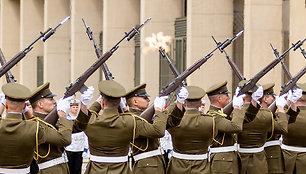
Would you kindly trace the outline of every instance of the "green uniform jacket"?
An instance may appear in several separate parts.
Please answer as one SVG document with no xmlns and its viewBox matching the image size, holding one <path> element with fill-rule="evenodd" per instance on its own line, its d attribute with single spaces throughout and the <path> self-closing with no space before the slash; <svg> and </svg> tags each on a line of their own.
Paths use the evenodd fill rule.
<svg viewBox="0 0 306 174">
<path fill-rule="evenodd" d="M 217 135 L 219 131 L 224 132 L 230 132 L 232 133 L 241 131 L 244 118 L 242 115 L 241 110 L 234 109 L 233 114 L 233 121 L 226 119 L 221 115 L 200 114 L 199 110 L 193 109 L 195 110 L 186 110 L 184 115 L 179 126 L 172 128 L 168 130 L 172 137 L 173 147 L 173 151 L 183 154 L 204 154 L 208 152 L 208 147 L 211 143 L 213 138 Z M 167 173 L 171 174 L 186 173 L 210 173 L 210 167 L 208 164 L 208 160 L 184 160 L 172 157 L 170 161 L 168 166 Z"/>
<path fill-rule="evenodd" d="M 292 123 L 288 125 L 288 133 L 283 135 L 283 144 L 290 146 L 301 147 L 306 148 L 306 106 L 299 106 L 297 107 L 301 110 L 297 117 L 295 123 Z M 283 149 L 283 153 L 285 162 L 285 173 L 293 173 L 294 169 L 296 172 L 296 174 L 304 174 L 306 170 L 306 154 L 305 152 L 301 152 L 291 151 Z"/>
<path fill-rule="evenodd" d="M 36 134 L 38 130 L 38 144 L 49 143 L 55 145 L 62 146 L 66 142 L 70 142 L 71 132 L 71 126 L 70 121 L 64 118 L 60 118 L 58 122 L 58 131 L 51 128 L 43 123 L 36 120 L 22 120 L 22 114 L 8 113 L 5 119 L 0 120 L 0 135 L 1 139 L 0 148 L 0 164 L 1 168 L 25 168 L 29 166 L 32 161 L 36 144 Z M 37 128 L 39 124 L 38 129 Z"/>
<path fill-rule="evenodd" d="M 81 127 L 88 137 L 90 153 L 97 156 L 125 156 L 128 154 L 129 148 L 130 143 L 133 138 L 140 137 L 161 137 L 164 133 L 163 128 L 166 124 L 167 115 L 161 112 L 157 111 L 152 125 L 146 121 L 130 113 L 119 114 L 117 109 L 111 108 L 105 108 L 101 116 L 95 115 L 93 111 L 90 114 L 89 120 L 80 120 L 78 117 L 76 123 L 78 127 Z M 125 163 L 102 163 L 90 161 L 88 165 L 85 173 L 97 173 L 101 174 L 108 173 L 131 173 L 127 162 Z M 79 115 L 84 113 L 80 112 Z"/>
<path fill-rule="evenodd" d="M 212 153 L 211 156 L 211 173 L 227 173 L 238 174 L 239 172 L 238 161 L 238 157 L 237 152 L 233 151 L 234 152 L 226 152 Z M 210 147 L 212 148 L 217 147 L 221 147 L 232 146 L 236 143 L 237 139 L 237 135 L 235 134 L 219 131 L 215 138 Z M 244 123 L 246 123 L 250 122 L 255 119 L 256 113 L 250 113 L 249 114 L 245 114 Z M 210 105 L 210 109 L 209 109 L 208 113 L 213 114 L 216 112 L 221 111 L 221 108 L 216 107 L 212 105 Z M 230 120 L 231 120 L 232 115 L 225 117 Z"/>
<path fill-rule="evenodd" d="M 165 168 L 164 159 L 162 155 L 158 155 L 160 156 L 155 156 L 136 161 L 133 167 L 132 172 L 134 174 L 149 174 L 156 173 L 161 174 L 165 173 Z M 133 156 L 134 156 L 143 152 L 146 152 L 158 149 L 160 145 L 159 140 L 158 138 L 162 138 L 160 137 L 156 138 L 146 137 L 140 137 L 136 138 L 134 143 L 138 148 L 134 147 L 132 148 Z M 167 125 L 165 126 L 163 131 L 165 131 L 166 127 L 169 128 L 176 126 L 179 124 L 184 113 L 178 108 L 177 109 L 176 104 L 171 104 L 166 110 L 165 112 L 168 113 Z M 129 108 L 130 112 L 136 115 L 140 115 L 142 111 L 137 109 Z M 153 120 L 155 119 L 154 117 Z"/>
<path fill-rule="evenodd" d="M 284 173 L 284 160 L 282 152 L 280 145 L 275 145 L 273 146 L 265 147 L 266 156 L 267 160 L 268 168 L 268 172 L 269 174 L 276 173 L 281 174 L 279 173 Z M 295 123 L 296 117 L 299 111 L 297 112 L 294 111 L 290 108 L 287 112 L 288 115 L 290 116 L 288 124 L 290 124 L 290 120 L 291 118 L 293 123 L 294 121 Z M 273 141 L 278 141 L 281 135 L 282 134 L 273 134 L 273 136 L 271 132 L 269 132 L 267 137 L 268 139 L 268 141 L 266 142 Z M 279 119 L 278 115 L 275 115 L 274 119 L 277 121 Z"/>
<path fill-rule="evenodd" d="M 54 145 L 47 143 L 46 143 L 39 145 L 38 153 L 42 156 L 48 155 L 46 157 L 42 158 L 42 157 L 37 160 L 38 164 L 51 160 L 61 157 L 64 151 L 64 147 L 68 146 L 71 142 L 71 137 L 73 121 L 65 119 L 62 120 L 66 120 L 69 124 L 69 128 L 65 131 L 63 133 L 65 138 L 61 140 L 58 140 L 61 142 L 56 145 Z M 50 173 L 63 173 L 61 174 L 69 173 L 68 165 L 67 163 L 63 163 L 55 166 L 50 167 L 45 169 L 39 170 L 39 174 Z M 43 120 L 46 116 L 47 115 L 35 112 L 32 114 L 36 117 L 38 117 Z M 57 122 L 56 129 L 57 127 L 58 129 L 61 124 L 61 122 Z M 60 120 L 62 119 L 61 117 Z"/>
<path fill-rule="evenodd" d="M 245 123 L 243 126 L 243 131 L 238 134 L 238 144 L 243 148 L 256 148 L 261 147 L 266 143 L 267 137 L 268 132 L 279 133 L 287 133 L 287 131 L 289 116 L 285 113 L 276 113 L 279 118 L 277 121 L 274 120 L 272 112 L 267 108 L 257 108 L 250 104 L 245 104 L 244 107 L 245 113 L 257 113 L 256 117 L 253 121 L 249 123 Z M 241 162 L 241 166 L 240 173 L 242 174 L 263 173 L 268 173 L 268 168 L 267 163 L 266 156 L 264 151 L 257 153 L 239 153 Z"/>
</svg>

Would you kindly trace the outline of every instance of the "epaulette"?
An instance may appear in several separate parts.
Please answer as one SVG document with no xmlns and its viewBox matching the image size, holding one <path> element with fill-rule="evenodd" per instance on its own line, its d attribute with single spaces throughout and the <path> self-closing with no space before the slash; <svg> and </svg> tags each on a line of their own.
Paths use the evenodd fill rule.
<svg viewBox="0 0 306 174">
<path fill-rule="evenodd" d="M 206 114 L 209 114 L 213 116 L 213 117 L 220 116 L 224 117 L 225 118 L 228 116 L 222 112 L 224 111 L 219 110 L 217 111 L 210 111 Z"/>
<path fill-rule="evenodd" d="M 99 114 L 96 112 L 92 110 L 89 110 L 90 112 L 96 115 L 96 117 L 99 117 Z"/>
</svg>

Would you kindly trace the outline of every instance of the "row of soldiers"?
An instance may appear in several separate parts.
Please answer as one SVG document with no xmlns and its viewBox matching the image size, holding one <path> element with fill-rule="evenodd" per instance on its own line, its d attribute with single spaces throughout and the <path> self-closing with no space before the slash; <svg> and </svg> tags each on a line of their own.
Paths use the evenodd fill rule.
<svg viewBox="0 0 306 174">
<path fill-rule="evenodd" d="M 155 97 L 154 104 L 155 115 L 150 122 L 139 116 L 149 105 L 150 100 L 146 90 L 146 84 L 139 85 L 127 92 L 123 86 L 116 81 L 104 80 L 97 85 L 101 96 L 89 107 L 87 106 L 93 98 L 94 88 L 90 86 L 80 97 L 81 104 L 80 111 L 76 120 L 67 120 L 65 116 L 69 110 L 72 97 L 62 98 L 56 102 L 47 82 L 32 92 L 25 86 L 17 83 L 11 83 L 1 86 L 5 97 L 6 116 L 0 120 L 0 173 L 30 173 L 29 167 L 33 158 L 37 161 L 39 168 L 39 173 L 69 173 L 66 156 L 63 148 L 71 143 L 71 133 L 84 131 L 88 138 L 90 153 L 90 161 L 87 166 L 86 173 L 202 173 L 302 173 L 306 165 L 305 153 L 306 146 L 303 133 L 306 102 L 306 84 L 300 84 L 300 88 L 295 88 L 284 95 L 276 97 L 273 90 L 274 84 L 258 85 L 242 95 L 238 95 L 240 88 L 247 81 L 242 81 L 238 86 L 233 97 L 233 110 L 231 115 L 224 114 L 222 110 L 230 101 L 229 93 L 226 82 L 219 83 L 211 87 L 205 92 L 202 88 L 195 86 L 182 87 L 176 94 L 177 100 L 173 103 L 166 107 L 167 96 Z M 159 145 L 159 138 L 163 137 L 166 128 L 172 136 L 173 148 L 173 155 L 166 168 L 163 152 Z M 51 125 L 42 121 L 55 107 L 59 117 L 56 126 Z M 211 104 L 207 113 L 200 112 L 201 100 L 207 94 Z M 131 172 L 128 162 L 128 154 L 130 148 L 135 161 Z M 276 99 L 277 111 L 274 115 L 267 107 Z M 25 100 L 27 99 L 33 108 L 33 113 L 29 113 Z M 126 109 L 122 114 L 117 111 L 119 106 Z M 122 100 L 125 96 L 126 102 Z"/>
</svg>

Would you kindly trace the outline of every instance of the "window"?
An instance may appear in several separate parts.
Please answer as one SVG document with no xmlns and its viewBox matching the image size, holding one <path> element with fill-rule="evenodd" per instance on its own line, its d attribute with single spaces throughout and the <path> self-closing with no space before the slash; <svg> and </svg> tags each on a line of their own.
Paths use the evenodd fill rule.
<svg viewBox="0 0 306 174">
<path fill-rule="evenodd" d="M 37 56 L 37 87 L 43 84 L 44 82 L 44 77 L 43 79 L 44 73 L 44 61 L 43 56 Z"/>
</svg>

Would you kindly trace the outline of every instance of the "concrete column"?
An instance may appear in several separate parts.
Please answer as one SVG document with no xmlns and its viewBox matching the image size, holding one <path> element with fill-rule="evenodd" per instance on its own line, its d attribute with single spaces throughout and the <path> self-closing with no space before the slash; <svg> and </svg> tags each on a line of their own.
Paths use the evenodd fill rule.
<svg viewBox="0 0 306 174">
<path fill-rule="evenodd" d="M 40 32 L 43 32 L 43 25 L 44 17 L 43 19 L 44 9 L 44 1 L 30 0 L 21 0 L 20 3 L 20 48 L 23 49 L 27 47 L 31 43 L 40 35 Z M 38 41 L 34 46 L 34 47 L 20 63 L 20 71 L 23 73 L 20 73 L 20 82 L 25 85 L 31 89 L 35 89 L 37 86 L 37 56 L 43 56 L 43 41 Z"/>
<path fill-rule="evenodd" d="M 252 77 L 261 70 L 272 61 L 275 59 L 273 52 L 269 44 L 272 43 L 278 50 L 281 55 L 283 42 L 282 37 L 282 0 L 267 1 L 263 0 L 245 0 L 244 21 L 245 32 L 244 35 L 244 74 L 247 79 Z M 275 82 L 275 91 L 279 91 L 280 87 L 282 84 L 281 65 L 278 65 L 273 69 L 258 82 L 261 84 Z"/>
<path fill-rule="evenodd" d="M 147 45 L 144 40 L 148 37 L 152 37 L 153 32 L 155 35 L 159 32 L 163 32 L 165 36 L 169 36 L 174 37 L 174 27 L 175 19 L 183 16 L 183 6 L 182 1 L 172 0 L 141 0 L 141 23 L 149 17 L 152 17 L 151 21 L 141 30 L 141 51 L 142 49 L 140 62 L 141 68 L 140 70 L 141 74 L 140 79 L 141 83 L 147 83 L 147 90 L 153 99 L 153 97 L 159 94 L 159 50 L 144 52 L 142 51 L 147 49 Z"/>
<path fill-rule="evenodd" d="M 206 1 L 198 0 L 188 0 L 187 3 L 187 67 L 188 67 L 207 54 L 217 46 L 211 37 L 213 35 L 218 41 L 223 42 L 227 37 L 230 38 L 233 36 L 233 0 L 204 0 Z M 224 81 L 228 81 L 227 89 L 231 89 L 232 81 L 232 71 L 226 59 L 224 54 L 222 54 L 217 50 L 211 58 L 187 79 L 188 85 L 194 85 L 199 86 L 206 90 L 212 85 Z M 231 57 L 232 55 L 232 44 L 226 50 Z"/>
<path fill-rule="evenodd" d="M 289 9 L 290 13 L 289 26 L 289 44 L 297 42 L 298 40 L 302 40 L 305 39 L 306 33 L 305 29 L 306 23 L 306 21 L 302 19 L 306 14 L 305 1 L 300 0 L 298 1 L 291 1 L 293 0 L 289 1 Z M 296 50 L 298 51 L 291 51 L 290 54 L 289 67 L 291 72 L 293 76 L 305 66 L 305 60 L 303 56 L 302 55 L 300 50 Z M 299 81 L 300 83 L 304 83 L 306 79 L 306 78 L 305 74 Z M 306 49 L 306 43 L 302 44 L 302 48 Z"/>
<path fill-rule="evenodd" d="M 70 81 L 70 34 L 71 32 L 70 28 L 71 22 L 67 21 L 64 25 L 57 29 L 56 33 L 47 40 L 44 44 L 44 81 L 52 83 L 50 87 L 52 91 L 60 97 L 62 96 L 65 91 L 65 87 L 69 85 Z M 45 30 L 50 26 L 54 27 L 58 25 L 66 16 L 70 15 L 70 0 L 45 0 L 44 5 L 44 26 Z"/>
<path fill-rule="evenodd" d="M 103 53 L 109 50 L 123 37 L 125 32 L 129 32 L 133 27 L 139 24 L 139 1 L 135 0 L 104 0 L 103 3 Z M 114 76 L 116 81 L 123 85 L 127 89 L 131 89 L 134 85 L 134 63 L 135 55 L 134 57 L 135 48 L 135 44 L 133 39 L 128 42 L 125 40 L 120 44 L 118 49 L 106 62 L 110 70 Z M 119 66 L 121 68 L 115 68 Z"/>
<path fill-rule="evenodd" d="M 1 17 L 1 24 L 0 41 L 1 45 L 0 46 L 7 61 L 17 54 L 20 50 L 19 44 L 20 32 L 20 2 L 18 1 L 6 0 L 2 0 L 1 3 L 1 11 L 0 9 Z M 19 63 L 11 69 L 12 74 L 13 74 L 18 81 L 19 81 L 20 63 Z M 2 78 L 2 84 L 7 82 L 6 81 L 4 75 Z"/>
<path fill-rule="evenodd" d="M 93 32 L 93 36 L 99 47 L 99 36 L 102 31 L 102 19 L 103 10 L 102 6 L 103 4 L 101 0 L 89 0 L 85 1 L 71 0 L 72 11 L 71 12 L 71 76 L 70 80 L 73 82 L 94 63 L 97 59 L 92 41 L 87 37 L 86 30 L 82 21 L 82 17 Z M 86 86 L 93 86 L 97 89 L 97 85 L 99 81 L 99 76 L 100 70 L 98 69 L 86 82 Z M 95 90 L 97 97 L 98 95 L 98 91 L 99 90 Z"/>
</svg>

